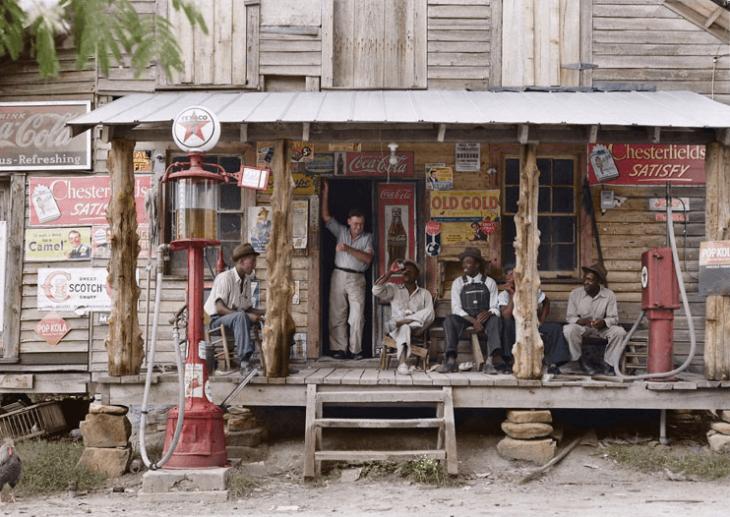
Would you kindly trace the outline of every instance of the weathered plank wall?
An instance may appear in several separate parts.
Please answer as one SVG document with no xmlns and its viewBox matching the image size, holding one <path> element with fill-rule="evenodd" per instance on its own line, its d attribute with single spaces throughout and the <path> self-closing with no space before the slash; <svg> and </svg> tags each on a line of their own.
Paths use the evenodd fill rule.
<svg viewBox="0 0 730 517">
<path fill-rule="evenodd" d="M 593 0 L 593 41 L 594 63 L 599 66 L 593 72 L 594 84 L 615 83 L 641 84 L 652 83 L 660 90 L 688 90 L 712 97 L 719 102 L 730 103 L 730 58 L 727 51 L 727 44 L 663 5 L 663 0 Z M 702 10 L 704 2 L 694 2 L 691 7 Z M 722 16 L 730 16 L 726 11 Z"/>
<path fill-rule="evenodd" d="M 491 17 L 490 0 L 428 0 L 428 89 L 484 89 L 489 86 L 491 41 L 490 36 Z"/>
</svg>

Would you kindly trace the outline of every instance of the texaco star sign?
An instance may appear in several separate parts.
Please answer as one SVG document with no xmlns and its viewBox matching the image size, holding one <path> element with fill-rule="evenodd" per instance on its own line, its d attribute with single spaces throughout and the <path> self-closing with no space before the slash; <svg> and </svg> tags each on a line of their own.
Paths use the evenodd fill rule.
<svg viewBox="0 0 730 517">
<path fill-rule="evenodd" d="M 219 122 L 213 112 L 201 106 L 194 106 L 185 109 L 175 118 L 172 128 L 173 138 L 177 145 L 185 152 L 204 152 L 214 148 L 220 137 L 221 127 Z"/>
</svg>

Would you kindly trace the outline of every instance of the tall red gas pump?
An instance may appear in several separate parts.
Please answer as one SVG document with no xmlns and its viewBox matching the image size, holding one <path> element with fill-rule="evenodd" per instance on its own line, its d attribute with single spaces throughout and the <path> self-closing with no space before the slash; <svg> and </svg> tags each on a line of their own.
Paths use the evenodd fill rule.
<svg viewBox="0 0 730 517">
<path fill-rule="evenodd" d="M 672 256 L 672 248 L 655 248 L 642 253 L 642 262 L 641 279 L 642 289 L 642 309 L 646 314 L 649 324 L 647 374 L 671 372 L 674 368 L 673 361 L 673 327 L 674 311 L 680 307 L 679 296 L 679 287 Z M 674 380 L 666 377 L 660 380 Z"/>
<path fill-rule="evenodd" d="M 216 236 L 218 185 L 222 182 L 229 182 L 230 176 L 219 165 L 204 164 L 204 153 L 215 146 L 220 136 L 220 124 L 212 112 L 202 107 L 191 107 L 182 111 L 173 122 L 173 137 L 178 146 L 188 153 L 189 162 L 171 164 L 160 181 L 173 183 L 174 222 L 176 239 L 169 244 L 172 251 L 188 250 L 188 297 L 187 352 L 185 362 L 185 400 L 183 426 L 177 446 L 163 468 L 168 469 L 195 469 L 227 466 L 227 452 L 225 443 L 223 410 L 211 401 L 208 373 L 205 358 L 203 291 L 205 246 L 219 246 Z M 165 453 L 170 449 L 181 408 L 177 406 L 168 412 L 165 443 Z"/>
</svg>

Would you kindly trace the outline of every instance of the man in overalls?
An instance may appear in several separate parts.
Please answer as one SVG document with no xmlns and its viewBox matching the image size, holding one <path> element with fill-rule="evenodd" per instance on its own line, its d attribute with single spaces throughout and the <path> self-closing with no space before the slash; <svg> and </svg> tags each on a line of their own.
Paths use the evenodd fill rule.
<svg viewBox="0 0 730 517">
<path fill-rule="evenodd" d="M 482 258 L 479 248 L 468 247 L 459 256 L 464 274 L 453 282 L 451 290 L 451 303 L 452 313 L 446 317 L 443 324 L 445 336 L 445 356 L 441 373 L 458 372 L 458 365 L 456 361 L 459 338 L 468 326 L 473 326 L 477 333 L 483 352 L 487 358 L 483 367 L 484 373 L 509 373 L 509 365 L 502 360 L 500 329 L 500 310 L 498 306 L 498 291 L 496 281 L 485 274 L 487 262 Z"/>
</svg>

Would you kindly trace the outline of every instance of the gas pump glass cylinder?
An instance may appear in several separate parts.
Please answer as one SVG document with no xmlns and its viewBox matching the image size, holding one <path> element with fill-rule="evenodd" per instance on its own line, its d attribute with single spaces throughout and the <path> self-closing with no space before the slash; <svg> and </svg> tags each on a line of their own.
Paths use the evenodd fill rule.
<svg viewBox="0 0 730 517">
<path fill-rule="evenodd" d="M 175 186 L 175 206 L 176 240 L 193 239 L 200 239 L 213 240 L 217 239 L 217 202 L 218 182 L 211 179 L 185 178 L 178 180 Z"/>
</svg>

